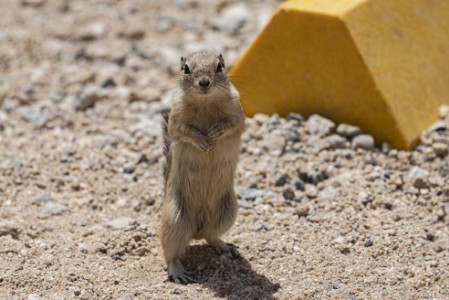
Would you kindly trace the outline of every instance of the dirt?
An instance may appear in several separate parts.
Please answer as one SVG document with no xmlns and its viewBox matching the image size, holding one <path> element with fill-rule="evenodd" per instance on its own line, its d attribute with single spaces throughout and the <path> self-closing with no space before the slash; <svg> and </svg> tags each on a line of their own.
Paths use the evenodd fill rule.
<svg viewBox="0 0 449 300">
<path fill-rule="evenodd" d="M 247 119 L 236 183 L 240 209 L 236 223 L 223 239 L 238 246 L 242 259 L 219 255 L 202 241 L 193 242 L 184 259 L 187 269 L 195 273 L 196 283 L 187 285 L 166 282 L 166 268 L 157 234 L 163 188 L 160 110 L 169 104 L 179 65 L 179 56 L 195 50 L 210 49 L 220 50 L 230 66 L 264 25 L 280 1 L 152 1 L 81 1 L 23 0 L 0 2 L 0 205 L 0 299 L 409 299 L 449 299 L 449 116 L 447 106 L 440 109 L 441 120 L 423 134 L 421 144 L 413 151 L 396 150 L 385 144 L 371 145 L 369 137 L 318 116 L 307 118 L 294 114 L 287 117 L 258 115 Z"/>
</svg>

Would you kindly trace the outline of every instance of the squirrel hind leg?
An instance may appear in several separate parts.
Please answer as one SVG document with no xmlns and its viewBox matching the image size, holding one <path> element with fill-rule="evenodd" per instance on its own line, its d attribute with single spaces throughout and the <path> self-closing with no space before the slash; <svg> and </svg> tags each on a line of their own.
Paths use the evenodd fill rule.
<svg viewBox="0 0 449 300">
<path fill-rule="evenodd" d="M 180 261 L 180 260 L 184 255 L 190 241 L 193 235 L 192 231 L 185 214 L 181 214 L 178 218 L 172 219 L 166 217 L 170 215 L 166 213 L 163 219 L 160 233 L 160 237 L 164 255 L 168 268 L 168 276 L 167 280 L 185 284 L 193 282 L 192 273 L 186 272 Z"/>
</svg>

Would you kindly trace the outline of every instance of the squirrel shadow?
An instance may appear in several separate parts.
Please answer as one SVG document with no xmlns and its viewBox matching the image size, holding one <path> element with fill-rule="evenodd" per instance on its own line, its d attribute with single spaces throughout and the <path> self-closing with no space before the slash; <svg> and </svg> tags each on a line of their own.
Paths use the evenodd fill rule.
<svg viewBox="0 0 449 300">
<path fill-rule="evenodd" d="M 196 283 L 200 284 L 214 292 L 215 296 L 230 299 L 274 299 L 273 294 L 280 288 L 280 284 L 271 282 L 267 277 L 254 271 L 251 266 L 248 260 L 243 257 L 235 259 L 223 254 L 219 255 L 210 245 L 191 245 L 187 250 L 185 258 L 182 262 L 187 270 L 195 273 Z"/>
</svg>

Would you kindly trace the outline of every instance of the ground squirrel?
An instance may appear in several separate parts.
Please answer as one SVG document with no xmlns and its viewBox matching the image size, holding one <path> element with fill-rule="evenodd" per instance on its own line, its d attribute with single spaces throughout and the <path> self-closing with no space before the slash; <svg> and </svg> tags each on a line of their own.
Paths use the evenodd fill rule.
<svg viewBox="0 0 449 300">
<path fill-rule="evenodd" d="M 168 269 L 168 280 L 186 283 L 193 281 L 192 274 L 185 271 L 180 261 L 191 239 L 204 239 L 219 252 L 228 252 L 234 257 L 240 256 L 234 245 L 225 243 L 219 237 L 231 227 L 235 221 L 238 207 L 234 190 L 234 179 L 240 148 L 245 119 L 239 100 L 239 93 L 230 81 L 225 70 L 225 65 L 222 55 L 206 52 L 197 52 L 185 57 L 181 57 L 181 69 L 179 83 L 171 109 L 164 115 L 164 138 L 166 162 L 164 169 L 165 188 L 160 235 L 163 250 Z"/>
</svg>

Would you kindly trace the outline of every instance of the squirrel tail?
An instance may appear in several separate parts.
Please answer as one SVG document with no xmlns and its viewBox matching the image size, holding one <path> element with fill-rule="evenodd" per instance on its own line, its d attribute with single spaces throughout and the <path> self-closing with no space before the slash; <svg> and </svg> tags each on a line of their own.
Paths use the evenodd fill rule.
<svg viewBox="0 0 449 300">
<path fill-rule="evenodd" d="M 163 167 L 163 173 L 165 185 L 167 183 L 169 171 L 170 170 L 171 160 L 170 147 L 171 141 L 168 134 L 168 124 L 170 113 L 170 109 L 166 109 L 161 112 L 163 119 L 162 123 L 163 145 L 163 152 L 165 159 L 165 161 Z"/>
</svg>

